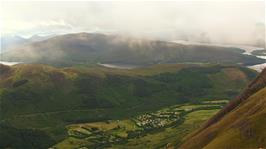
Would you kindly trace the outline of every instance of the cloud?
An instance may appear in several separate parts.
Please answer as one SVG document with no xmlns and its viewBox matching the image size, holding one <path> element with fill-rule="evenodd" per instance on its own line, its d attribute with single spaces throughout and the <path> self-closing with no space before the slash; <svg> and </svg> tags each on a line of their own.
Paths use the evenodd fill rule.
<svg viewBox="0 0 266 149">
<path fill-rule="evenodd" d="M 246 43 L 248 44 L 257 42 L 257 39 L 264 38 L 265 31 L 264 16 L 264 1 L 243 1 L 231 2 L 227 1 L 221 2 L 201 1 L 197 2 L 171 1 L 165 2 L 161 1 L 151 2 L 153 1 L 139 2 L 98 2 L 94 1 L 86 2 L 58 2 L 4 2 L 3 7 L 2 19 L 3 24 L 1 30 L 4 32 L 26 34 L 24 33 L 33 34 L 37 32 L 48 32 L 61 33 L 85 31 L 90 32 L 97 32 L 122 34 L 134 36 L 153 38 L 167 40 L 185 39 L 192 40 L 201 40 L 203 39 L 207 41 L 218 42 Z"/>
</svg>

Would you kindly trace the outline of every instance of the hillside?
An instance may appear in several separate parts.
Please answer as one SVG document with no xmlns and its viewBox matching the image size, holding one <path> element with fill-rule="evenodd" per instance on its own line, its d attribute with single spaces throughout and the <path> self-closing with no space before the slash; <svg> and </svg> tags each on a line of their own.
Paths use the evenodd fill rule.
<svg viewBox="0 0 266 149">
<path fill-rule="evenodd" d="M 85 66 L 73 67 L 57 68 L 45 65 L 35 64 L 19 64 L 11 67 L 10 66 L 0 65 L 0 74 L 1 124 L 1 134 L 10 134 L 4 142 L 0 142 L 1 146 L 18 145 L 23 142 L 30 146 L 31 142 L 25 142 L 22 137 L 18 140 L 11 136 L 22 135 L 39 136 L 45 138 L 38 144 L 43 144 L 43 148 L 47 148 L 47 144 L 50 145 L 66 137 L 67 133 L 65 126 L 71 124 L 126 118 L 139 115 L 146 112 L 158 110 L 164 107 L 177 104 L 191 103 L 200 104 L 206 100 L 229 99 L 237 95 L 246 84 L 256 76 L 256 72 L 243 67 L 235 66 L 180 64 L 156 65 L 149 67 L 128 70 L 114 69 L 99 66 L 83 67 Z"/>
<path fill-rule="evenodd" d="M 145 39 L 136 39 L 127 37 L 123 37 L 115 35 L 94 34 L 86 33 L 78 33 L 74 34 L 71 34 L 56 36 L 43 41 L 31 43 L 14 49 L 11 51 L 2 55 L 3 60 L 24 62 L 49 64 L 59 66 L 68 66 L 80 64 L 103 63 L 141 65 L 148 65 L 166 63 L 212 63 L 235 64 L 253 65 L 256 64 L 263 63 L 263 60 L 250 55 L 243 55 L 243 50 L 236 48 L 232 48 L 198 45 L 184 45 L 171 42 L 147 40 Z"/>
<path fill-rule="evenodd" d="M 261 73 L 244 91 L 240 96 L 233 100 L 219 112 L 202 126 L 199 130 L 193 133 L 187 137 L 185 142 L 180 148 L 188 149 L 203 148 L 209 149 L 218 148 L 242 148 L 240 149 L 249 148 L 265 148 L 266 144 L 266 132 L 265 134 L 266 127 L 265 123 L 266 119 L 266 69 L 264 69 Z"/>
</svg>

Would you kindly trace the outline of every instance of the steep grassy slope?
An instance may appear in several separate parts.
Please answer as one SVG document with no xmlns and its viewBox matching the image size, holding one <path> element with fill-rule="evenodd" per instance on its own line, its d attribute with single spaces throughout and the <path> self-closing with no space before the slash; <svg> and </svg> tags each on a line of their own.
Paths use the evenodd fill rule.
<svg viewBox="0 0 266 149">
<path fill-rule="evenodd" d="M 96 34 L 80 33 L 75 34 L 68 34 L 54 37 L 44 41 L 38 42 L 17 48 L 10 52 L 3 54 L 3 60 L 28 62 L 33 63 L 42 63 L 60 66 L 96 63 L 116 63 L 140 65 L 146 65 L 162 63 L 172 63 L 195 62 L 211 63 L 242 64 L 252 65 L 265 62 L 263 60 L 249 55 L 243 55 L 243 50 L 235 48 L 229 48 L 209 46 L 189 45 L 183 45 L 175 43 L 160 41 L 156 41 L 140 39 L 135 39 L 111 35 Z"/>
<path fill-rule="evenodd" d="M 49 136 L 44 143 L 49 142 L 58 141 L 66 136 L 65 126 L 69 124 L 123 118 L 140 114 L 144 112 L 156 110 L 162 107 L 175 104 L 196 102 L 197 103 L 205 100 L 220 99 L 229 99 L 238 94 L 243 87 L 252 79 L 255 77 L 256 73 L 246 68 L 230 66 L 208 65 L 159 65 L 146 68 L 141 68 L 129 70 L 110 69 L 98 66 L 70 68 L 57 68 L 44 65 L 24 64 L 20 64 L 11 67 L 0 65 L 0 89 L 1 111 L 0 115 L 1 125 L 12 127 L 4 131 L 14 131 L 20 133 L 20 130 L 27 133 L 33 128 L 43 132 L 45 134 L 33 131 L 28 133 L 34 135 L 39 135 L 45 138 Z"/>
<path fill-rule="evenodd" d="M 206 149 L 219 148 L 265 148 L 266 144 L 266 124 L 265 126 L 266 118 L 266 68 L 248 87 L 239 97 L 232 101 L 219 112 L 215 116 L 205 123 L 202 128 L 188 136 L 185 142 L 181 147 L 185 149 L 206 148 Z"/>
</svg>

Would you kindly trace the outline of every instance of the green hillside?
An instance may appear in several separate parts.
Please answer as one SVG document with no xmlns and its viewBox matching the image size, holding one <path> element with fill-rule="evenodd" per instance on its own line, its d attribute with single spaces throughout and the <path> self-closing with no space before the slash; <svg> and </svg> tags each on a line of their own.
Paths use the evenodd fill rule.
<svg viewBox="0 0 266 149">
<path fill-rule="evenodd" d="M 265 106 L 266 100 L 266 88 L 263 89 L 248 99 L 249 100 L 240 107 L 242 108 L 240 108 L 233 113 L 227 116 L 226 120 L 223 120 L 225 124 L 229 122 L 231 118 L 232 119 L 236 118 L 238 119 L 233 123 L 233 128 L 229 128 L 218 136 L 211 142 L 205 147 L 206 149 L 221 148 L 231 147 L 232 148 L 264 148 L 266 145 L 266 124 L 265 126 L 266 120 L 266 110 Z M 238 118 L 236 117 L 238 117 L 239 113 L 245 115 Z M 227 122 L 225 121 L 228 120 Z"/>
<path fill-rule="evenodd" d="M 255 50 L 251 52 L 252 55 L 261 56 L 266 56 L 266 50 Z"/>
<path fill-rule="evenodd" d="M 140 39 L 137 39 L 112 35 L 97 34 L 83 33 L 77 33 L 75 34 L 61 35 L 42 41 L 29 44 L 15 48 L 2 55 L 2 60 L 35 63 L 40 63 L 61 66 L 70 66 L 80 64 L 105 63 L 118 64 L 145 65 L 149 65 L 167 63 L 211 63 L 255 65 L 254 64 L 264 63 L 264 60 L 250 55 L 243 55 L 244 50 L 236 48 L 231 48 L 197 45 L 184 45 L 171 42 Z"/>
<path fill-rule="evenodd" d="M 266 120 L 266 79 L 266 68 L 244 91 L 239 97 L 233 100 L 214 116 L 209 120 L 199 129 L 193 133 L 188 136 L 183 144 L 180 148 L 185 149 L 190 149 L 201 148 L 208 149 L 219 148 L 223 149 L 228 148 L 245 149 L 266 148 L 266 132 L 265 134 L 266 126 L 265 124 Z"/>
<path fill-rule="evenodd" d="M 17 136 L 38 136 L 45 139 L 39 139 L 38 144 L 44 144 L 38 148 L 47 148 L 47 145 L 51 145 L 61 140 L 67 136 L 67 131 L 65 126 L 71 124 L 100 121 L 133 117 L 148 112 L 152 112 L 171 105 L 190 103 L 200 104 L 206 100 L 225 99 L 229 99 L 237 95 L 245 86 L 248 82 L 256 76 L 255 72 L 246 68 L 235 66 L 207 65 L 157 65 L 146 68 L 140 68 L 129 70 L 112 69 L 99 66 L 83 67 L 57 68 L 45 65 L 31 64 L 19 64 L 11 67 L 0 64 L 0 83 L 1 115 L 1 134 L 6 134 L 4 141 L 0 142 L 1 147 L 11 147 L 18 148 L 23 144 L 29 148 L 36 148 L 36 144 L 24 140 L 28 137 L 14 137 Z"/>
</svg>

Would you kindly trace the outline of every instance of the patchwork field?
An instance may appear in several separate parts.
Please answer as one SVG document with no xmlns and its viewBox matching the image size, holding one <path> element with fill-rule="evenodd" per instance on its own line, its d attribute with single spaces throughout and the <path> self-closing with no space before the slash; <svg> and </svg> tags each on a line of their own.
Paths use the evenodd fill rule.
<svg viewBox="0 0 266 149">
<path fill-rule="evenodd" d="M 157 111 L 145 113 L 128 119 L 115 120 L 111 120 L 96 122 L 88 123 L 74 124 L 66 126 L 68 134 L 67 138 L 61 142 L 55 145 L 54 148 L 63 149 L 84 148 L 155 148 L 162 148 L 168 146 L 175 145 L 179 144 L 187 133 L 199 127 L 202 122 L 206 120 L 211 116 L 215 114 L 218 110 L 222 108 L 227 101 L 225 100 L 216 100 L 215 102 L 211 101 L 205 101 L 200 104 L 180 104 L 163 108 Z"/>
</svg>

